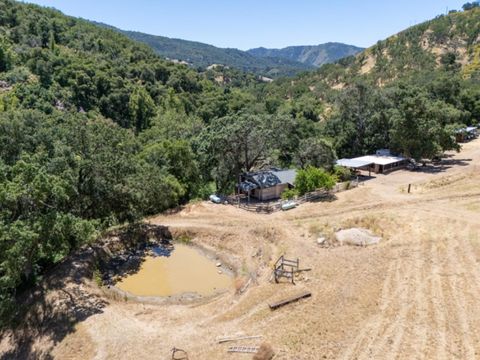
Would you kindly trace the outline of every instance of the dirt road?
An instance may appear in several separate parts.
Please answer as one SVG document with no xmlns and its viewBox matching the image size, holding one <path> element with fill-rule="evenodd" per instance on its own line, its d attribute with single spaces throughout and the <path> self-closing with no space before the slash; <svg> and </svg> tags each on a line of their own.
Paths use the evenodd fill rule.
<svg viewBox="0 0 480 360">
<path fill-rule="evenodd" d="M 237 268 L 239 284 L 253 279 L 245 294 L 236 294 L 234 290 L 206 303 L 161 305 L 109 300 L 108 304 L 100 311 L 77 323 L 75 329 L 57 342 L 38 342 L 33 348 L 51 347 L 54 359 L 168 359 L 173 346 L 187 350 L 191 359 L 246 359 L 247 355 L 226 353 L 227 345 L 216 344 L 216 337 L 238 334 L 260 335 L 272 345 L 279 359 L 480 359 L 480 139 L 465 145 L 461 153 L 452 155 L 441 166 L 416 172 L 400 171 L 373 179 L 356 189 L 338 194 L 335 201 L 306 204 L 289 212 L 261 215 L 246 212 L 233 207 L 206 203 L 193 204 L 177 214 L 154 217 L 149 222 L 168 226 L 174 234 L 187 234 L 193 242 L 215 251 Z M 319 247 L 316 241 L 319 235 L 330 236 L 334 230 L 355 226 L 367 227 L 384 238 L 379 245 L 366 248 L 341 246 Z M 298 280 L 297 285 L 270 283 L 271 265 L 281 253 L 301 260 L 301 264 L 312 269 Z M 269 302 L 305 289 L 312 292 L 313 297 L 271 312 Z M 10 345 L 5 339 L 0 345 L 0 350 Z M 407 184 L 412 184 L 412 194 L 406 192 Z M 259 341 L 244 341 L 245 345 L 255 345 Z"/>
</svg>

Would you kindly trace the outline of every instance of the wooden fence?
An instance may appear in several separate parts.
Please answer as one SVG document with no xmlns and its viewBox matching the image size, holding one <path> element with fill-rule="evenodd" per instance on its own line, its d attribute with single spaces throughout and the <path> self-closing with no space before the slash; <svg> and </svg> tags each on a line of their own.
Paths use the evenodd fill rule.
<svg viewBox="0 0 480 360">
<path fill-rule="evenodd" d="M 282 210 L 282 206 L 285 202 L 285 200 L 280 200 L 269 202 L 252 201 L 248 202 L 246 195 L 237 195 L 224 198 L 230 204 L 238 207 L 247 211 L 259 213 L 268 214 Z M 326 199 L 336 193 L 354 188 L 358 186 L 360 182 L 356 181 L 337 183 L 333 189 L 328 191 L 324 190 L 319 190 L 305 194 L 291 199 L 298 205 L 308 202 L 318 201 L 322 199 Z"/>
</svg>

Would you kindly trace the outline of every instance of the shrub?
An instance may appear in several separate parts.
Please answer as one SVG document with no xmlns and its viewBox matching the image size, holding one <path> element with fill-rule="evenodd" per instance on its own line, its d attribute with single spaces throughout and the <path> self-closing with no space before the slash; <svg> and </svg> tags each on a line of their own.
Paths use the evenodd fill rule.
<svg viewBox="0 0 480 360">
<path fill-rule="evenodd" d="M 103 285 L 102 276 L 100 271 L 98 268 L 93 271 L 93 279 L 97 285 L 97 286 L 101 287 Z"/>
<path fill-rule="evenodd" d="M 288 189 L 284 191 L 283 191 L 281 195 L 281 196 L 283 200 L 290 200 L 294 198 L 294 197 L 298 195 L 298 191 L 295 189 Z"/>
<path fill-rule="evenodd" d="M 334 174 L 337 178 L 338 180 L 342 182 L 351 180 L 353 174 L 351 170 L 345 167 L 341 166 L 335 166 L 334 170 Z"/>
<path fill-rule="evenodd" d="M 309 166 L 306 169 L 298 171 L 295 181 L 296 190 L 298 193 L 300 195 L 320 189 L 324 189 L 329 190 L 333 188 L 336 182 L 335 177 L 324 170 Z"/>
</svg>

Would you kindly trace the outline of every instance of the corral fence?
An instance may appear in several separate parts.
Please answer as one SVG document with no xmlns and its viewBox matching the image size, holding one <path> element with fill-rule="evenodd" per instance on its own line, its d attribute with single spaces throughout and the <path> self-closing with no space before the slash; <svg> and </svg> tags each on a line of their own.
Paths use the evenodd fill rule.
<svg viewBox="0 0 480 360">
<path fill-rule="evenodd" d="M 307 193 L 301 196 L 297 196 L 290 200 L 279 200 L 268 202 L 251 199 L 248 201 L 247 195 L 241 195 L 229 196 L 224 199 L 228 204 L 238 207 L 247 211 L 259 213 L 268 214 L 282 210 L 282 206 L 288 202 L 293 202 L 298 205 L 308 202 L 312 202 L 324 200 L 330 198 L 333 194 L 351 189 L 359 186 L 358 180 L 354 180 L 336 184 L 334 188 L 328 191 L 326 190 L 319 190 Z"/>
</svg>

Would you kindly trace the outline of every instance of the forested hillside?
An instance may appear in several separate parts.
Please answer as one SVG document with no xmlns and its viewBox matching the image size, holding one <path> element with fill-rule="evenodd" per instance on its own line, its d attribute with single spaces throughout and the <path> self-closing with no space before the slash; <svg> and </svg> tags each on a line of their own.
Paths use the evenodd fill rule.
<svg viewBox="0 0 480 360">
<path fill-rule="evenodd" d="M 217 64 L 234 68 L 242 71 L 254 73 L 258 75 L 275 78 L 282 76 L 291 76 L 303 71 L 315 68 L 309 64 L 296 61 L 292 59 L 279 57 L 265 57 L 259 58 L 247 52 L 232 48 L 220 48 L 204 43 L 147 34 L 139 32 L 121 30 L 108 25 L 97 23 L 98 25 L 112 29 L 121 33 L 134 40 L 147 44 L 158 54 L 166 58 L 185 62 L 196 68 L 205 69 L 212 65 Z"/>
<path fill-rule="evenodd" d="M 299 62 L 317 67 L 325 64 L 332 63 L 340 59 L 350 56 L 355 55 L 365 49 L 358 47 L 341 43 L 329 43 L 311 46 L 291 46 L 280 49 L 257 48 L 248 50 L 248 53 L 261 58 L 275 58 L 286 59 Z"/>
<path fill-rule="evenodd" d="M 355 56 L 340 60 L 336 63 L 322 66 L 319 70 L 298 76 L 294 79 L 281 79 L 265 87 L 257 97 L 263 100 L 268 111 L 272 113 L 288 114 L 296 118 L 306 118 L 317 124 L 322 135 L 330 140 L 339 157 L 360 155 L 372 152 L 379 148 L 389 148 L 417 159 L 432 157 L 446 149 L 456 147 L 451 138 L 453 131 L 466 125 L 477 124 L 480 120 L 480 79 L 479 62 L 480 40 L 480 9 L 477 4 L 467 5 L 464 11 L 454 11 L 408 29 L 383 41 Z"/>
<path fill-rule="evenodd" d="M 461 73 L 463 78 L 471 78 L 478 77 L 480 62 L 478 53 L 480 44 L 480 10 L 478 6 L 466 11 L 451 11 L 449 15 L 441 15 L 434 19 L 409 28 L 378 43 L 355 56 L 339 60 L 336 64 L 331 64 L 324 66 L 317 72 L 303 77 L 303 81 L 315 86 L 320 82 L 337 89 L 341 88 L 359 78 L 364 79 L 381 86 L 401 77 L 409 76 L 414 77 L 418 74 L 422 74 L 442 68 Z"/>
</svg>

